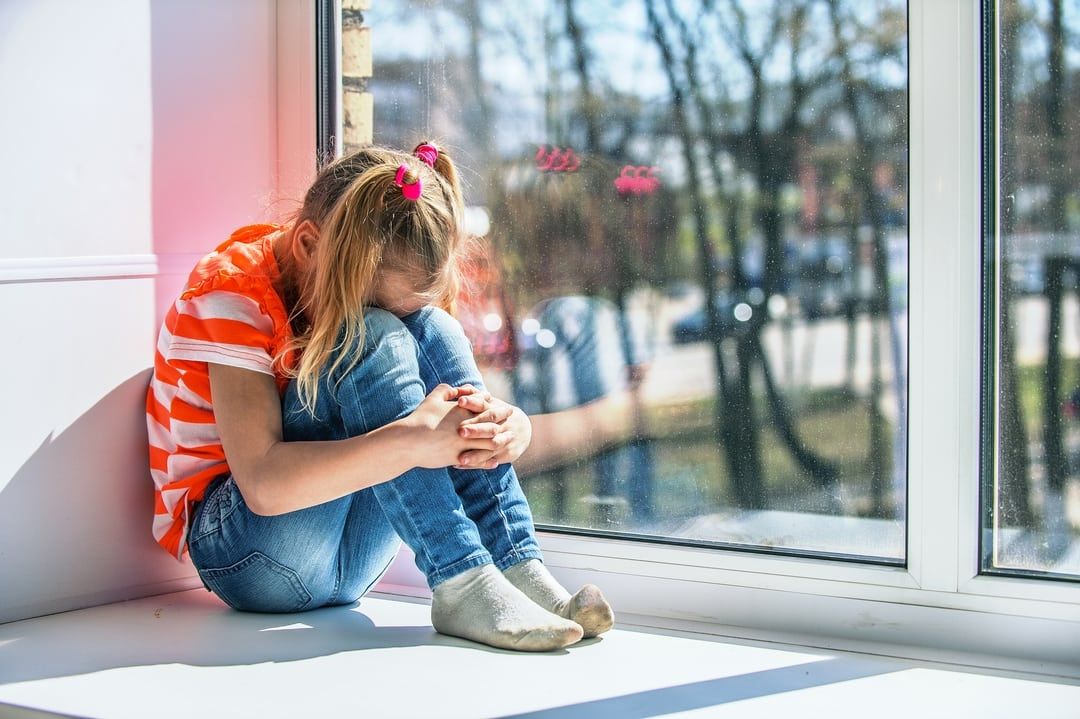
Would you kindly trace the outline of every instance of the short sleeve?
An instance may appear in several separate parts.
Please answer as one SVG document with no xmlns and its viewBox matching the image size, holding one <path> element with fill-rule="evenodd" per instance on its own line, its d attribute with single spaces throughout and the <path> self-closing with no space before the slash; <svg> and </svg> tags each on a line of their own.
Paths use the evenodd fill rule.
<svg viewBox="0 0 1080 719">
<path fill-rule="evenodd" d="M 214 290 L 190 298 L 177 300 L 175 308 L 175 320 L 172 324 L 171 333 L 163 350 L 165 360 L 185 360 L 209 362 L 242 368 L 273 375 L 271 350 L 274 334 L 273 319 L 262 310 L 258 301 L 241 293 L 225 290 Z"/>
</svg>

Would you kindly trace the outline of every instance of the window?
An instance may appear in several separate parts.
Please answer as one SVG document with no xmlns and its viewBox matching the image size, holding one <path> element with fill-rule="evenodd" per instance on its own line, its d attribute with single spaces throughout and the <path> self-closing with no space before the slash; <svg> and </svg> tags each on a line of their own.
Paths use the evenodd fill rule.
<svg viewBox="0 0 1080 719">
<path fill-rule="evenodd" d="M 995 50 L 988 92 L 997 102 L 987 107 L 987 137 L 997 145 L 987 145 L 987 192 L 986 235 L 987 361 L 985 462 L 983 568 L 990 572 L 1031 574 L 1080 579 L 1080 259 L 1080 125 L 1076 119 L 1080 105 L 1080 7 L 1062 0 L 1000 0 L 988 44 Z"/>
<path fill-rule="evenodd" d="M 461 311 L 490 388 L 533 414 L 556 415 L 567 430 L 518 469 L 541 529 L 904 564 L 906 547 L 908 210 L 907 11 L 904 0 L 767 3 L 657 0 L 434 4 L 417 0 L 343 9 L 346 150 L 352 129 L 372 127 L 374 141 L 406 148 L 427 137 L 444 143 L 465 169 L 475 233 L 483 235 L 485 292 Z M 370 41 L 372 68 L 354 59 Z"/>
<path fill-rule="evenodd" d="M 536 411 L 558 412 L 575 431 L 519 471 L 538 520 L 545 561 L 564 582 L 599 582 L 621 611 L 681 626 L 690 618 L 748 637 L 793 631 L 827 647 L 858 648 L 860 639 L 886 642 L 897 656 L 932 656 L 897 644 L 1022 657 L 1075 674 L 1080 583 L 1040 581 L 1041 576 L 1076 577 L 1076 479 L 1063 475 L 1066 550 L 1052 556 L 1037 545 L 1049 538 L 1040 453 L 1044 359 L 1051 302 L 999 283 L 997 268 L 1018 286 L 1029 272 L 1012 260 L 1051 254 L 1046 171 L 1068 174 L 1078 35 L 1073 5 L 1064 2 L 1064 140 L 1054 153 L 1031 138 L 1046 137 L 1047 45 L 1034 37 L 1053 28 L 1052 0 L 924 0 L 860 2 L 853 0 L 536 0 L 521 3 L 342 0 L 343 146 L 375 140 L 406 147 L 428 137 L 445 142 L 466 171 L 472 230 L 485 238 L 487 291 L 464 315 L 492 389 Z M 1016 354 L 1029 451 L 1026 525 L 1018 522 L 1006 447 L 1008 392 L 998 386 L 1009 324 L 1036 355 Z M 1067 414 L 1077 363 L 1075 278 L 1065 269 L 1061 286 L 1058 403 Z M 1009 8 L 1022 9 L 1018 44 L 1029 75 L 1015 84 L 1020 101 L 998 103 L 997 47 L 1009 48 Z M 606 384 L 581 382 L 572 337 L 589 336 Z M 1011 187 L 1028 210 L 1008 232 L 1004 213 Z M 393 590 L 423 593 L 423 577 L 397 575 Z M 637 415 L 621 383 L 641 380 Z M 1072 418 L 1064 414 L 1060 429 L 1067 464 Z M 1009 132 L 1034 144 L 1009 150 Z"/>
</svg>

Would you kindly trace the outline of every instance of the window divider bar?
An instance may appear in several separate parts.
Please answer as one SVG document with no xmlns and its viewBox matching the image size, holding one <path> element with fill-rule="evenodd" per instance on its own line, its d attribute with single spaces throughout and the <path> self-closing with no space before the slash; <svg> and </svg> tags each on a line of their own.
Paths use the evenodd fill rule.
<svg viewBox="0 0 1080 719">
<path fill-rule="evenodd" d="M 957 408 L 958 431 L 955 443 L 958 453 L 958 544 L 956 554 L 956 585 L 958 590 L 979 574 L 979 555 L 981 466 L 982 330 L 983 315 L 982 200 L 983 179 L 982 154 L 982 53 L 989 50 L 983 47 L 982 0 L 967 0 L 958 7 L 957 40 L 957 67 L 959 86 L 955 104 L 959 137 L 957 164 L 958 181 L 954 208 L 960 240 L 957 244 L 959 262 L 956 270 L 958 331 L 956 336 L 959 404 Z"/>
<path fill-rule="evenodd" d="M 974 0 L 910 0 L 909 11 L 911 159 L 910 238 L 910 333 L 909 516 L 908 565 L 921 588 L 937 591 L 957 591 L 966 568 L 970 543 L 962 534 L 973 527 L 966 503 L 977 497 L 978 361 L 978 289 L 976 272 L 978 252 L 978 21 Z"/>
<path fill-rule="evenodd" d="M 317 125 L 316 53 L 315 0 L 277 0 L 276 9 L 276 151 L 276 199 L 293 202 L 304 196 L 315 175 L 318 146 L 321 142 Z"/>
</svg>

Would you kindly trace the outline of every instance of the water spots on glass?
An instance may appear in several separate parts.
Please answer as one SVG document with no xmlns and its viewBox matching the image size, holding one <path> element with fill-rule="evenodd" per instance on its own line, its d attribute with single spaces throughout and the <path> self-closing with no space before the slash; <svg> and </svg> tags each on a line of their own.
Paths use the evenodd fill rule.
<svg viewBox="0 0 1080 719">
<path fill-rule="evenodd" d="M 1080 126 L 1074 121 L 1080 108 L 1074 82 L 1080 74 L 1080 16 L 1071 2 L 1031 2 L 1011 0 L 997 4 L 998 73 L 994 76 L 999 104 L 994 147 L 998 172 L 991 192 L 996 193 L 998 215 L 991 251 L 1001 269 L 984 277 L 987 296 L 996 299 L 995 342 L 984 348 L 993 369 L 994 388 L 983 411 L 994 432 L 993 455 L 983 482 L 984 523 L 983 570 L 1080 578 L 1080 422 L 1075 409 L 1080 396 L 1080 154 Z"/>
<path fill-rule="evenodd" d="M 373 32 L 374 73 L 366 87 L 374 99 L 375 141 L 405 148 L 426 137 L 445 142 L 462 173 L 466 205 L 484 210 L 486 221 L 468 223 L 500 270 L 481 302 L 467 303 L 469 328 L 508 340 L 505 351 L 477 355 L 486 383 L 497 395 L 572 431 L 546 442 L 539 422 L 532 448 L 544 461 L 518 470 L 537 523 L 710 542 L 736 542 L 800 552 L 857 554 L 902 563 L 905 551 L 907 346 L 907 17 L 905 0 L 835 0 L 802 15 L 785 3 L 685 3 L 654 0 L 567 0 L 562 3 L 401 3 L 375 3 L 363 15 Z M 1040 285 L 1042 274 L 1025 266 L 1025 285 Z"/>
</svg>

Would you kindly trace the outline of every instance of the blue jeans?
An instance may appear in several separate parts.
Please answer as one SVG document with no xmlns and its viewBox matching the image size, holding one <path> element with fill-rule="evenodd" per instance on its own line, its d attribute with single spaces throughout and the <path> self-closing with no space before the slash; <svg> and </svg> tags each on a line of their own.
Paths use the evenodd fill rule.
<svg viewBox="0 0 1080 719">
<path fill-rule="evenodd" d="M 552 333 L 545 346 L 537 341 L 538 334 L 525 343 L 514 379 L 515 402 L 528 414 L 558 412 L 591 402 L 628 387 L 628 366 L 645 360 L 646 351 L 619 310 L 612 302 L 599 297 L 565 296 L 543 302 L 529 313 L 540 322 L 541 328 Z M 595 480 L 595 493 L 605 499 L 626 493 L 633 519 L 642 522 L 652 521 L 655 513 L 653 492 L 654 466 L 652 450 L 647 438 L 634 436 L 626 444 L 599 451 L 592 458 Z"/>
<path fill-rule="evenodd" d="M 415 553 L 417 565 L 431 588 L 465 570 L 491 562 L 501 569 L 529 558 L 542 558 L 535 536 L 531 512 L 511 464 L 488 470 L 430 469 L 414 468 L 394 479 L 320 505 L 275 516 L 259 516 L 249 510 L 232 476 L 216 479 L 193 515 L 189 543 L 190 557 L 206 586 L 233 608 L 250 611 L 289 612 L 355 602 L 383 576 L 403 540 Z M 283 399 L 283 432 L 285 441 L 341 439 L 361 435 L 411 413 L 438 383 L 483 387 L 469 344 L 458 322 L 440 309 L 428 307 L 401 319 L 383 310 L 371 308 L 365 312 L 366 334 L 360 360 L 352 369 L 340 368 L 333 376 L 323 372 L 314 417 L 300 406 L 295 380 Z"/>
</svg>

